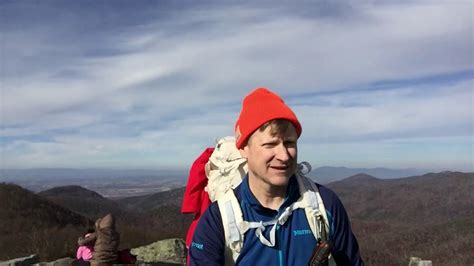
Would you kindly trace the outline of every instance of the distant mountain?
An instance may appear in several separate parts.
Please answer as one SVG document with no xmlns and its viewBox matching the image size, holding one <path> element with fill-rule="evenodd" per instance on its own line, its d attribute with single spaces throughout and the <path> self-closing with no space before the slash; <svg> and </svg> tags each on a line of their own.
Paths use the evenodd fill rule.
<svg viewBox="0 0 474 266">
<path fill-rule="evenodd" d="M 133 246 L 141 245 L 161 239 L 172 237 L 185 237 L 186 231 L 193 217 L 190 215 L 184 215 L 180 213 L 181 204 L 181 200 L 184 193 L 184 188 L 175 189 L 143 196 L 139 196 L 113 200 L 104 197 L 93 191 L 84 188 L 80 186 L 61 186 L 38 193 L 39 195 L 48 199 L 64 207 L 72 210 L 94 220 L 110 212 L 116 216 L 118 228 L 120 228 L 124 240 Z"/>
<path fill-rule="evenodd" d="M 55 203 L 82 215 L 94 221 L 99 217 L 101 217 L 108 213 L 114 214 L 118 219 L 127 220 L 131 214 L 128 213 L 116 202 L 106 198 L 95 192 L 84 188 L 80 186 L 60 186 L 37 193 L 41 196 Z"/>
<path fill-rule="evenodd" d="M 77 239 L 92 222 L 83 216 L 47 200 L 31 192 L 16 185 L 10 184 L 0 183 L 0 251 L 0 260 L 4 260 L 15 257 L 36 253 L 41 253 L 47 248 L 57 251 L 52 256 L 63 254 L 69 250 L 70 245 L 64 245 L 65 242 L 74 245 Z M 56 240 L 60 240 L 59 245 Z"/>
<path fill-rule="evenodd" d="M 357 175 L 338 181 L 326 185 L 335 191 L 344 203 L 352 217 L 365 220 L 369 219 L 381 219 L 388 220 L 396 218 L 404 222 L 415 222 L 428 223 L 447 222 L 455 218 L 474 217 L 474 173 L 448 172 L 441 172 L 406 178 L 390 179 L 378 179 L 368 175 Z"/>
<path fill-rule="evenodd" d="M 187 170 L 165 170 L 129 169 L 116 170 L 114 169 L 85 169 L 63 168 L 34 168 L 30 169 L 0 169 L 0 181 L 9 181 L 27 179 L 62 179 L 107 178 L 122 178 L 145 177 L 158 177 L 170 179 L 184 179 L 187 175 Z"/>
<path fill-rule="evenodd" d="M 123 170 L 89 169 L 47 168 L 38 168 L 36 169 L 0 169 L 0 181 L 6 181 L 14 183 L 33 191 L 41 191 L 55 187 L 71 185 L 78 185 L 97 192 L 106 197 L 113 198 L 126 197 L 150 194 L 179 187 L 185 185 L 187 175 L 187 171 L 181 170 Z M 419 175 L 429 171 L 413 169 L 404 169 L 400 170 L 383 168 L 357 168 L 335 167 L 324 166 L 315 169 L 309 174 L 317 183 L 325 184 L 345 178 L 356 174 L 363 173 L 371 175 L 378 178 L 396 178 Z"/>
<path fill-rule="evenodd" d="M 400 169 L 378 168 L 355 168 L 339 167 L 323 166 L 315 169 L 308 174 L 312 179 L 321 184 L 326 184 L 334 181 L 341 180 L 347 177 L 362 173 L 370 175 L 375 177 L 384 179 L 391 178 L 397 178 L 413 176 L 420 175 L 428 172 L 427 170 L 415 169 Z"/>
<path fill-rule="evenodd" d="M 327 184 L 340 197 L 352 221 L 354 232 L 358 238 L 362 254 L 369 259 L 369 265 L 379 265 L 406 264 L 408 254 L 415 254 L 419 257 L 433 260 L 433 265 L 468 265 L 474 261 L 474 251 L 461 248 L 474 246 L 474 173 L 448 172 L 440 172 L 405 178 L 391 179 L 378 179 L 368 175 L 356 175 L 342 180 Z M 455 259 L 451 254 L 456 254 Z"/>
<path fill-rule="evenodd" d="M 362 173 L 345 178 L 342 182 L 347 183 L 355 183 L 359 186 L 363 184 L 364 185 L 373 185 L 377 183 L 382 181 L 383 180 L 370 175 Z"/>
<path fill-rule="evenodd" d="M 62 168 L 34 168 L 32 169 L 0 169 L 0 181 L 31 180 L 47 180 L 70 179 L 88 179 L 99 178 L 103 179 L 114 178 L 129 178 L 158 177 L 163 180 L 167 180 L 186 179 L 188 174 L 187 170 L 161 170 L 129 169 L 118 170 L 110 169 L 84 169 Z M 365 173 L 380 178 L 396 178 L 420 175 L 428 172 L 428 170 L 418 169 L 400 169 L 378 168 L 355 168 L 339 167 L 323 166 L 312 170 L 313 171 L 309 174 L 321 183 L 326 183 L 339 180 L 360 173 Z"/>
<path fill-rule="evenodd" d="M 192 215 L 181 215 L 180 210 L 181 200 L 184 188 L 153 194 L 143 198 L 138 197 L 131 200 L 130 206 L 103 197 L 97 193 L 79 186 L 63 186 L 50 189 L 36 194 L 17 185 L 0 183 L 0 256 L 0 261 L 36 253 L 44 260 L 50 260 L 72 255 L 75 250 L 77 238 L 83 234 L 88 227 L 93 227 L 94 221 L 106 213 L 114 213 L 117 218 L 117 229 L 121 236 L 121 248 L 130 248 L 148 244 L 162 239 L 178 237 L 185 238 L 187 230 L 192 219 Z"/>
<path fill-rule="evenodd" d="M 162 235 L 168 234 L 165 237 L 174 237 L 178 236 L 185 238 L 187 230 L 193 218 L 193 215 L 183 215 L 180 210 L 185 189 L 185 187 L 174 189 L 168 191 L 160 192 L 142 196 L 130 197 L 116 200 L 120 205 L 137 213 L 138 216 L 144 216 L 147 218 L 142 222 L 149 226 L 154 228 L 158 228 L 163 231 Z"/>
<path fill-rule="evenodd" d="M 0 183 L 0 223 L 5 226 L 0 226 L 4 230 L 14 227 L 23 230 L 30 230 L 34 228 L 51 227 L 63 227 L 68 225 L 79 226 L 88 226 L 89 220 L 82 216 L 77 214 L 66 208 L 60 206 L 16 185 L 10 184 Z M 19 218 L 22 222 L 17 222 Z"/>
<path fill-rule="evenodd" d="M 403 178 L 382 179 L 376 176 L 365 173 L 359 173 L 325 185 L 337 193 L 344 205 L 351 220 L 354 233 L 358 238 L 361 251 L 367 265 L 407 265 L 409 255 L 432 260 L 434 265 L 471 265 L 474 260 L 474 250 L 465 247 L 474 247 L 474 177 L 474 173 L 448 172 L 431 173 Z M 180 209 L 184 188 L 175 189 L 143 196 L 113 200 L 105 198 L 93 191 L 77 186 L 59 187 L 35 194 L 16 185 L 0 184 L 0 260 L 37 253 L 49 254 L 52 259 L 71 255 L 74 250 L 77 237 L 83 233 L 90 220 L 68 209 L 72 209 L 89 217 L 93 216 L 89 211 L 94 210 L 93 205 L 98 205 L 100 210 L 128 214 L 124 217 L 129 222 L 120 221 L 117 226 L 121 236 L 122 247 L 135 247 L 149 244 L 161 239 L 176 237 L 184 238 L 193 215 L 180 215 Z M 85 210 L 80 209 L 78 205 L 87 206 Z M 50 241 L 53 234 L 55 241 Z M 52 201 L 59 203 L 62 207 Z"/>
<path fill-rule="evenodd" d="M 170 206 L 181 208 L 182 198 L 184 194 L 185 188 L 184 187 L 161 192 L 155 193 L 148 195 L 131 197 L 115 200 L 123 206 L 138 211 L 148 211 L 152 210 L 157 209 L 164 206 Z"/>
</svg>

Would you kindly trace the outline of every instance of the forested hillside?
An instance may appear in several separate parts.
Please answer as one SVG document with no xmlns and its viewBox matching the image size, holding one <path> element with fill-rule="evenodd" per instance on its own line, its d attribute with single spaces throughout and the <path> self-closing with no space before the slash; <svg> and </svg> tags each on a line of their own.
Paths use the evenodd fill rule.
<svg viewBox="0 0 474 266">
<path fill-rule="evenodd" d="M 474 260 L 474 240 L 474 173 L 442 172 L 413 177 L 394 179 L 380 179 L 364 174 L 360 174 L 326 185 L 338 194 L 345 206 L 360 244 L 361 253 L 367 265 L 407 265 L 410 255 L 432 260 L 434 265 L 471 265 Z M 76 240 L 97 217 L 107 212 L 111 212 L 119 216 L 118 229 L 121 235 L 121 247 L 135 247 L 148 244 L 158 240 L 175 237 L 184 238 L 192 216 L 180 214 L 180 206 L 184 190 L 183 188 L 142 196 L 113 200 L 107 199 L 96 193 L 78 186 L 61 187 L 35 194 L 18 186 L 9 184 L 0 184 L 0 251 L 0 260 L 37 253 L 44 259 L 53 259 L 66 256 L 73 256 L 76 245 Z"/>
</svg>

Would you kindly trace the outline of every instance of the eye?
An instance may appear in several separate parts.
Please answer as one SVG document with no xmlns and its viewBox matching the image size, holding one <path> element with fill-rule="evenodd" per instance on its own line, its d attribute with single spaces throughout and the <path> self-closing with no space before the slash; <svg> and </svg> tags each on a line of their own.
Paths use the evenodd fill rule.
<svg viewBox="0 0 474 266">
<path fill-rule="evenodd" d="M 285 142 L 284 140 L 284 145 L 287 147 L 295 147 L 297 142 L 293 140 L 286 140 Z"/>
<path fill-rule="evenodd" d="M 278 145 L 280 143 L 277 141 L 269 141 L 271 142 L 266 142 L 262 144 L 263 147 L 268 148 L 272 148 Z"/>
</svg>

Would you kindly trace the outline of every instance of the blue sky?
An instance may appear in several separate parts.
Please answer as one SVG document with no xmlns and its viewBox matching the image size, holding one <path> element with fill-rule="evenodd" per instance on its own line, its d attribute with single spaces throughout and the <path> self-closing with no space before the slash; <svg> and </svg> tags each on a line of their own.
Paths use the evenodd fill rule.
<svg viewBox="0 0 474 266">
<path fill-rule="evenodd" d="M 362 1 L 300 1 L 295 2 L 263 1 L 256 5 L 235 1 L 199 1 L 29 1 L 4 1 L 0 2 L 0 64 L 1 89 L 0 168 L 66 167 L 79 168 L 187 168 L 205 147 L 212 146 L 216 138 L 233 134 L 233 126 L 239 112 L 242 98 L 255 87 L 266 86 L 281 95 L 294 110 L 304 126 L 299 143 L 299 158 L 318 166 L 414 168 L 473 171 L 474 118 L 473 114 L 474 46 L 474 3 L 467 1 Z"/>
</svg>

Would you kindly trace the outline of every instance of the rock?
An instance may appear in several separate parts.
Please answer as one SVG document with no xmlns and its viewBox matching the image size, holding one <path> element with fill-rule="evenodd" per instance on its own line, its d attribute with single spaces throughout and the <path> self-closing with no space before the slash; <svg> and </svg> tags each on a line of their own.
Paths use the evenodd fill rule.
<svg viewBox="0 0 474 266">
<path fill-rule="evenodd" d="M 432 261 L 430 260 L 422 260 L 421 258 L 415 257 L 410 257 L 410 259 L 409 266 L 432 266 Z"/>
<path fill-rule="evenodd" d="M 18 258 L 14 259 L 8 261 L 0 262 L 0 266 L 25 266 L 34 264 L 39 262 L 39 256 L 35 254 L 34 254 L 27 257 Z"/>
<path fill-rule="evenodd" d="M 186 263 L 186 250 L 185 241 L 176 237 L 175 239 L 169 239 L 158 241 L 149 245 L 137 248 L 131 249 L 131 253 L 137 256 L 137 262 L 152 263 L 160 263 L 158 262 L 166 263 L 172 265 L 172 264 L 185 265 Z"/>
<path fill-rule="evenodd" d="M 76 260 L 72 258 L 62 258 L 51 262 L 43 262 L 35 264 L 32 265 L 34 266 L 62 266 L 79 265 L 74 263 Z"/>
</svg>

